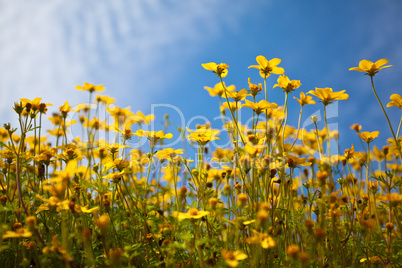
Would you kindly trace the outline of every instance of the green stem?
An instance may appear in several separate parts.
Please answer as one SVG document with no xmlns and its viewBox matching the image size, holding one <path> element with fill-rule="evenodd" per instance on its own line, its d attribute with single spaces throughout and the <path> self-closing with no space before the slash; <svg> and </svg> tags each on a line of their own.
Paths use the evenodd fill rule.
<svg viewBox="0 0 402 268">
<path fill-rule="evenodd" d="M 235 123 L 237 129 L 239 133 L 240 133 L 240 129 L 238 125 L 238 123 L 235 117 L 231 108 L 230 103 L 227 96 L 227 90 L 225 85 L 221 77 L 220 76 L 220 80 L 222 85 L 224 89 L 224 92 L 226 100 L 227 101 L 229 110 Z M 243 145 L 245 145 L 245 142 L 242 135 L 240 134 L 240 135 Z"/>
<path fill-rule="evenodd" d="M 402 156 L 402 154 L 400 145 L 394 132 L 391 124 L 387 114 L 376 92 L 373 80 L 373 76 L 371 76 L 371 82 L 373 91 L 378 102 L 379 103 L 384 114 L 388 123 L 390 129 L 396 145 L 400 155 L 401 158 Z M 399 129 L 398 132 L 399 134 Z"/>
</svg>

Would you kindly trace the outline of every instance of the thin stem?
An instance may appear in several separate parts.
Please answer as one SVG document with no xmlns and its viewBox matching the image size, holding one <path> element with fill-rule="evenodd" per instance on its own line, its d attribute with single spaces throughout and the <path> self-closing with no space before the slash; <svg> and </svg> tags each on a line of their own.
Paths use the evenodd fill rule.
<svg viewBox="0 0 402 268">
<path fill-rule="evenodd" d="M 379 103 L 384 114 L 388 123 L 390 129 L 396 145 L 398 150 L 400 154 L 400 157 L 402 157 L 402 154 L 399 142 L 398 143 L 397 138 L 394 132 L 391 124 L 387 114 L 376 92 L 373 80 L 373 76 L 371 76 L 371 80 L 372 88 L 376 98 L 377 98 L 378 103 Z M 399 130 L 398 128 L 398 132 L 399 134 Z"/>
<path fill-rule="evenodd" d="M 226 100 L 227 101 L 229 110 L 235 123 L 237 129 L 239 133 L 240 133 L 240 129 L 238 125 L 238 123 L 235 117 L 231 108 L 230 103 L 227 96 L 227 92 L 226 92 L 227 90 L 225 85 L 221 77 L 220 76 L 220 80 L 222 85 L 224 89 L 224 92 Z M 240 136 L 242 141 L 243 145 L 245 145 L 245 142 L 243 138 L 243 135 L 240 134 Z"/>
</svg>

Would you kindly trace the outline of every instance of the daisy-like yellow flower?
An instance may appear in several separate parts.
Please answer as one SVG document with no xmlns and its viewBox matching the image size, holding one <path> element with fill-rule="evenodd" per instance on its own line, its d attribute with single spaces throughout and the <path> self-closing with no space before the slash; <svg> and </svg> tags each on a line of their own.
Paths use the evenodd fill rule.
<svg viewBox="0 0 402 268">
<path fill-rule="evenodd" d="M 199 211 L 198 209 L 194 208 L 190 208 L 188 212 L 186 213 L 174 211 L 172 214 L 172 216 L 176 218 L 180 221 L 187 219 L 201 219 L 201 218 L 210 214 L 210 212 L 206 211 Z"/>
<path fill-rule="evenodd" d="M 381 59 L 377 61 L 374 63 L 368 60 L 364 60 L 366 59 L 363 60 L 359 62 L 359 67 L 353 67 L 348 70 L 353 70 L 361 72 L 366 72 L 366 74 L 370 76 L 374 76 L 380 70 L 384 68 L 390 67 L 394 66 L 392 65 L 382 66 L 389 62 L 389 60 L 385 59 Z"/>
<path fill-rule="evenodd" d="M 350 128 L 350 129 L 354 130 L 358 133 L 361 131 L 362 127 L 362 126 L 358 124 L 353 124 Z"/>
<path fill-rule="evenodd" d="M 284 92 L 290 93 L 301 86 L 300 80 L 291 80 L 285 75 L 280 75 L 277 80 L 278 84 L 274 84 L 273 88 L 278 87 L 282 88 Z"/>
<path fill-rule="evenodd" d="M 65 104 L 60 106 L 59 109 L 61 113 L 64 116 L 62 117 L 66 117 L 68 113 L 69 112 L 71 111 L 71 107 L 68 102 L 67 100 L 65 103 Z"/>
<path fill-rule="evenodd" d="M 142 137 L 146 137 L 151 141 L 156 141 L 162 138 L 165 138 L 170 139 L 174 136 L 170 133 L 165 134 L 163 131 L 145 131 L 141 129 L 139 129 L 132 135 L 136 135 Z"/>
<path fill-rule="evenodd" d="M 216 74 L 217 76 L 222 77 L 226 77 L 228 73 L 227 67 L 228 69 L 229 67 L 227 64 L 223 63 L 219 64 L 219 65 L 213 62 L 209 62 L 209 63 L 202 64 L 202 67 L 207 70 L 209 70 Z"/>
<path fill-rule="evenodd" d="M 370 143 L 371 142 L 377 137 L 378 137 L 378 136 L 380 132 L 378 131 L 374 131 L 372 132 L 365 132 L 357 133 L 358 136 L 363 139 L 366 143 Z"/>
<path fill-rule="evenodd" d="M 239 91 L 227 91 L 227 97 L 229 98 L 233 98 L 235 101 L 236 102 L 244 100 L 246 97 L 247 96 L 251 96 L 246 89 L 242 89 Z"/>
<path fill-rule="evenodd" d="M 153 121 L 155 117 L 153 114 L 145 115 L 140 111 L 136 112 L 138 113 L 132 115 L 126 120 L 126 124 L 130 124 L 131 125 L 136 123 L 139 124 L 145 124 L 149 125 L 151 121 Z"/>
<path fill-rule="evenodd" d="M 228 266 L 231 267 L 238 267 L 239 263 L 239 261 L 246 259 L 248 257 L 247 254 L 246 254 L 240 250 L 237 250 L 233 252 L 225 249 L 221 252 L 223 258 Z"/>
<path fill-rule="evenodd" d="M 97 96 L 95 98 L 97 102 L 104 103 L 104 104 L 109 105 L 115 102 L 115 99 L 108 96 L 95 95 Z"/>
<path fill-rule="evenodd" d="M 402 203 L 402 195 L 397 193 L 391 193 L 380 197 L 380 199 L 384 201 L 388 201 L 390 202 L 392 206 L 396 206 Z"/>
<path fill-rule="evenodd" d="M 336 92 L 333 92 L 332 88 L 327 88 L 329 87 L 325 88 L 317 88 L 313 91 L 314 90 L 310 90 L 307 94 L 313 95 L 321 99 L 321 100 L 325 107 L 326 106 L 336 100 L 345 100 L 349 98 L 349 95 L 343 92 L 347 91 L 345 90 L 340 91 Z"/>
<path fill-rule="evenodd" d="M 300 99 L 299 99 L 295 97 L 292 97 L 297 100 L 302 107 L 305 105 L 312 104 L 316 104 L 316 103 L 313 99 L 312 101 L 312 96 L 306 96 L 304 92 L 300 92 Z"/>
<path fill-rule="evenodd" d="M 159 159 L 163 159 L 170 160 L 174 158 L 176 156 L 180 154 L 183 154 L 184 150 L 185 149 L 177 149 L 169 148 L 165 148 L 165 149 L 158 151 L 156 154 Z"/>
<path fill-rule="evenodd" d="M 277 74 L 283 74 L 285 70 L 281 67 L 276 67 L 281 63 L 281 59 L 276 58 L 272 58 L 269 62 L 264 56 L 260 55 L 256 57 L 256 60 L 259 65 L 252 65 L 247 68 L 255 68 L 260 70 L 260 76 L 265 79 L 266 78 L 272 73 Z"/>
<path fill-rule="evenodd" d="M 310 166 L 311 164 L 310 162 L 306 162 L 307 158 L 300 158 L 289 154 L 285 152 L 284 155 L 285 158 L 289 168 L 294 168 L 298 165 L 303 166 Z"/>
<path fill-rule="evenodd" d="M 24 228 L 20 228 L 15 231 L 16 232 L 12 231 L 7 231 L 2 237 L 2 239 L 13 238 L 28 238 L 32 236 L 32 233 L 26 229 Z"/>
<path fill-rule="evenodd" d="M 103 86 L 104 85 L 95 85 L 88 83 L 84 82 L 84 86 L 78 86 L 78 85 L 75 87 L 77 90 L 88 91 L 91 93 L 95 91 L 101 92 L 105 90 Z"/>
<path fill-rule="evenodd" d="M 220 138 L 215 136 L 219 134 L 219 130 L 214 130 L 207 128 L 203 127 L 201 128 L 200 128 L 195 131 L 189 130 L 191 129 L 186 128 L 188 132 L 190 132 L 189 136 L 188 134 L 188 139 L 191 140 L 192 140 L 200 144 L 200 145 L 204 145 L 213 140 L 220 140 Z"/>
<path fill-rule="evenodd" d="M 36 197 L 44 202 L 48 203 L 46 204 L 41 204 L 36 211 L 35 214 L 38 214 L 39 212 L 49 210 L 54 209 L 58 212 L 61 210 L 68 210 L 69 208 L 68 204 L 69 204 L 70 201 L 68 200 L 60 200 L 58 197 L 52 196 L 48 199 L 40 197 L 42 196 L 36 195 Z"/>
<path fill-rule="evenodd" d="M 222 83 L 217 83 L 214 87 L 214 88 L 209 87 L 205 86 L 204 89 L 208 91 L 211 97 L 216 96 L 222 96 L 222 95 L 224 92 L 224 85 L 223 87 Z M 234 85 L 229 85 L 231 86 L 225 86 L 225 87 L 228 92 L 236 90 Z M 224 82 L 223 84 L 225 85 Z"/>
<path fill-rule="evenodd" d="M 115 172 L 109 173 L 105 176 L 102 178 L 108 179 L 116 183 L 118 183 L 123 177 L 123 176 L 127 173 L 123 170 L 119 172 Z"/>
<path fill-rule="evenodd" d="M 248 82 L 250 91 L 252 95 L 253 96 L 255 97 L 258 93 L 259 92 L 263 90 L 262 85 L 260 82 L 258 86 L 255 84 L 251 83 L 251 79 L 249 78 L 248 77 Z"/>
<path fill-rule="evenodd" d="M 46 107 L 51 106 L 53 105 L 49 103 L 41 103 L 42 98 L 34 98 L 32 101 L 26 98 L 21 98 L 20 100 L 25 108 L 28 103 L 31 105 L 31 109 L 34 111 L 38 111 L 42 113 L 46 113 L 47 110 Z"/>
<path fill-rule="evenodd" d="M 225 109 L 230 110 L 233 112 L 240 109 L 241 107 L 241 105 L 237 105 L 237 103 L 235 102 L 225 102 L 221 105 L 220 109 L 223 114 Z"/>
<path fill-rule="evenodd" d="M 254 236 L 248 237 L 246 241 L 247 241 L 248 244 L 260 244 L 262 248 L 267 249 L 273 248 L 276 246 L 276 242 L 272 237 L 267 234 L 263 233 L 260 233 L 255 230 L 252 230 Z"/>
<path fill-rule="evenodd" d="M 390 96 L 391 102 L 388 103 L 386 107 L 390 107 L 394 106 L 399 108 L 402 109 L 402 97 L 398 94 L 393 94 Z"/>
<path fill-rule="evenodd" d="M 270 103 L 264 100 L 259 101 L 258 103 L 252 102 L 246 99 L 245 102 L 247 102 L 240 107 L 247 107 L 253 109 L 256 113 L 257 115 L 261 114 L 264 110 L 271 108 L 276 108 L 279 106 L 275 103 Z"/>
</svg>

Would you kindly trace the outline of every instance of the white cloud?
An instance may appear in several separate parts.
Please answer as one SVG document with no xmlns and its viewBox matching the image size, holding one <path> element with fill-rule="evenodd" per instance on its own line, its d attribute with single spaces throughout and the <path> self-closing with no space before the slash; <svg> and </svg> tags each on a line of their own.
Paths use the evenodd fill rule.
<svg viewBox="0 0 402 268">
<path fill-rule="evenodd" d="M 87 96 L 74 90 L 74 86 L 83 82 L 104 83 L 110 95 L 118 99 L 127 97 L 127 92 L 135 92 L 136 98 L 131 101 L 139 109 L 161 90 L 162 86 L 169 80 L 169 74 L 179 67 L 185 56 L 197 51 L 197 43 L 217 35 L 223 27 L 234 23 L 237 16 L 244 11 L 243 5 L 223 6 L 224 2 L 216 1 L 164 1 L 160 0 L 134 1 L 115 0 L 111 1 L 67 1 L 6 1 L 0 4 L 0 87 L 1 96 L 0 105 L 1 123 L 10 120 L 10 108 L 13 102 L 23 97 L 27 98 L 42 97 L 44 101 L 60 106 L 67 98 L 72 104 L 86 100 Z M 156 79 L 155 71 L 166 73 L 160 79 Z M 225 6 L 225 16 L 219 16 Z"/>
</svg>

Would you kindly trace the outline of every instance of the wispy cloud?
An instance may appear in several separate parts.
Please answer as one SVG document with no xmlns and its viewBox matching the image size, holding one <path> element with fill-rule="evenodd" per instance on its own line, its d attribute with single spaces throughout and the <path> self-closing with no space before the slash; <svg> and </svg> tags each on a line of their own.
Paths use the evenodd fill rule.
<svg viewBox="0 0 402 268">
<path fill-rule="evenodd" d="M 180 71 L 180 65 L 184 63 L 186 56 L 196 52 L 204 42 L 220 33 L 222 28 L 235 24 L 235 18 L 244 11 L 244 7 L 234 4 L 225 7 L 225 16 L 218 16 L 223 9 L 223 3 L 219 1 L 164 1 L 160 0 L 138 1 L 62 1 L 8 1 L 0 3 L 0 90 L 1 94 L 0 111 L 2 122 L 10 119 L 10 107 L 12 103 L 22 97 L 30 98 L 43 97 L 44 101 L 60 105 L 67 97 L 72 103 L 87 100 L 79 93 L 74 91 L 74 86 L 83 82 L 104 83 L 112 97 L 124 98 L 135 96 L 131 103 L 139 108 L 150 101 L 152 97 L 159 93 L 175 72 Z"/>
</svg>

